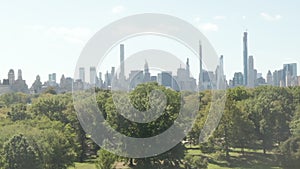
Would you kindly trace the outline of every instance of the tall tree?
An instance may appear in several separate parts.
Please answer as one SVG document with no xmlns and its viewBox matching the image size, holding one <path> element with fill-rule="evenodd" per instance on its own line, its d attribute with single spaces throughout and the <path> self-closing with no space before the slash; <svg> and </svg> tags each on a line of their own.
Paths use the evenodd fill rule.
<svg viewBox="0 0 300 169">
<path fill-rule="evenodd" d="M 11 138 L 4 146 L 4 168 L 7 169 L 37 169 L 41 168 L 41 161 L 38 155 L 38 153 L 28 142 L 26 138 L 21 133 L 20 135 L 16 135 Z"/>
</svg>

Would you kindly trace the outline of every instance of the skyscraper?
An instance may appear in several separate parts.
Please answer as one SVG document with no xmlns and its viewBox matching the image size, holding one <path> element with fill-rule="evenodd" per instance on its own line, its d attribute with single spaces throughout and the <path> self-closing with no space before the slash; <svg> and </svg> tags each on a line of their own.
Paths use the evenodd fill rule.
<svg viewBox="0 0 300 169">
<path fill-rule="evenodd" d="M 202 61 L 203 57 L 202 59 L 203 55 L 202 57 L 202 44 L 200 40 L 199 43 L 199 51 L 200 65 L 199 81 L 198 87 L 199 85 L 199 90 L 201 90 L 203 86 L 202 87 L 203 83 L 203 68 L 202 65 L 203 67 L 202 63 L 203 65 Z"/>
<path fill-rule="evenodd" d="M 248 52 L 247 37 L 248 33 L 246 32 L 244 32 L 243 41 L 243 59 L 244 73 L 243 78 L 244 78 L 243 82 L 246 87 L 248 83 Z"/>
<path fill-rule="evenodd" d="M 149 70 L 148 62 L 145 60 L 144 69 L 144 82 L 149 82 L 150 80 L 150 75 L 151 77 Z"/>
<path fill-rule="evenodd" d="M 80 67 L 79 70 L 79 79 L 83 82 L 85 82 L 85 68 L 84 67 Z"/>
<path fill-rule="evenodd" d="M 94 84 L 92 85 L 96 84 L 97 75 L 96 70 L 96 68 L 94 67 L 90 67 L 90 84 Z"/>
<path fill-rule="evenodd" d="M 222 54 L 219 60 L 219 65 L 217 67 L 216 73 L 216 77 L 217 89 L 224 89 L 226 88 L 224 70 L 224 68 L 223 61 L 224 63 L 223 56 Z"/>
<path fill-rule="evenodd" d="M 10 69 L 8 75 L 8 79 L 9 85 L 13 85 L 15 82 L 15 77 L 14 70 L 12 69 Z"/>
<path fill-rule="evenodd" d="M 290 86 L 297 81 L 297 64 L 295 63 L 292 63 L 288 64 L 284 64 L 283 67 L 284 81 L 284 85 L 286 86 Z"/>
<path fill-rule="evenodd" d="M 125 80 L 125 67 L 124 63 L 125 65 L 124 60 L 124 44 L 121 44 L 120 47 L 120 72 L 119 79 L 124 80 Z"/>
<path fill-rule="evenodd" d="M 273 77 L 271 71 L 269 70 L 267 74 L 267 84 L 269 85 L 273 85 Z"/>
<path fill-rule="evenodd" d="M 20 68 L 18 71 L 18 80 L 22 80 L 22 70 Z"/>
<path fill-rule="evenodd" d="M 190 75 L 190 71 L 189 58 L 187 58 L 186 65 L 186 69 L 187 77 L 191 76 Z"/>
<path fill-rule="evenodd" d="M 236 72 L 235 74 L 234 72 L 233 85 L 234 87 L 243 85 L 244 83 L 243 81 L 244 77 L 243 79 L 243 74 L 240 72 Z"/>
<path fill-rule="evenodd" d="M 254 60 L 253 56 L 249 56 L 248 65 L 248 74 L 247 81 L 248 79 L 248 84 L 247 86 L 251 88 L 255 87 L 254 71 Z"/>
</svg>

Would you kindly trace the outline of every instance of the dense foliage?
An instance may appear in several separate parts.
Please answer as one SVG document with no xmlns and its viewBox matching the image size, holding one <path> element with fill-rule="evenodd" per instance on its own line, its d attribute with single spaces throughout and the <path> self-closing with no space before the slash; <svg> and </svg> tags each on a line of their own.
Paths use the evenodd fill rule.
<svg viewBox="0 0 300 169">
<path fill-rule="evenodd" d="M 98 168 L 113 167 L 115 161 L 120 159 L 99 148 L 83 130 L 77 118 L 71 93 L 59 94 L 50 91 L 39 95 L 28 95 L 21 93 L 12 93 L 0 95 L 0 168 L 14 169 L 25 168 L 65 169 L 77 162 L 81 162 L 89 158 L 98 157 L 97 164 Z M 243 155 L 246 149 L 261 150 L 266 154 L 271 153 L 277 155 L 280 162 L 285 168 L 299 168 L 300 154 L 300 87 L 286 88 L 262 86 L 254 89 L 239 87 L 226 90 L 226 102 L 222 118 L 216 130 L 206 143 L 199 143 L 199 135 L 210 111 L 212 95 L 210 91 L 199 92 L 200 107 L 196 119 L 185 119 L 194 121 L 193 127 L 186 138 L 190 145 L 199 145 L 203 153 L 217 153 L 229 160 L 232 149 L 240 149 Z M 114 104 L 115 101 L 125 101 L 121 92 L 115 99 L 111 91 L 96 90 L 96 99 L 98 107 L 102 111 L 107 122 L 116 130 L 130 137 L 150 137 L 158 134 L 169 128 L 177 117 L 180 107 L 180 97 L 186 97 L 187 102 L 193 93 L 181 93 L 165 88 L 154 83 L 139 85 L 136 89 L 129 93 L 129 99 L 134 108 L 141 111 L 146 111 L 150 109 L 152 103 L 162 107 L 165 103 L 155 102 L 150 102 L 149 98 L 154 90 L 162 91 L 165 95 L 167 103 L 162 115 L 154 121 L 145 124 L 133 122 L 120 115 L 117 108 Z M 165 153 L 156 157 L 139 159 L 131 159 L 121 158 L 131 166 L 139 168 L 178 168 L 182 167 L 191 168 L 207 168 L 207 158 L 195 156 L 186 156 L 186 147 L 180 142 L 176 147 Z M 131 108 L 125 103 L 123 108 L 130 114 Z M 154 97 L 161 97 L 159 94 Z"/>
</svg>

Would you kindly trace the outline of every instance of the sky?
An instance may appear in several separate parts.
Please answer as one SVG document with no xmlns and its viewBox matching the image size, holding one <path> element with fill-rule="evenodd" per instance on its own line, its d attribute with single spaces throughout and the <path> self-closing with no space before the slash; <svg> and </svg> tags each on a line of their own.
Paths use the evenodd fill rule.
<svg viewBox="0 0 300 169">
<path fill-rule="evenodd" d="M 243 72 L 242 41 L 243 31 L 248 31 L 248 54 L 254 56 L 254 67 L 265 77 L 268 70 L 274 71 L 282 68 L 284 63 L 298 63 L 298 75 L 300 62 L 299 50 L 300 38 L 300 23 L 299 19 L 300 13 L 298 9 L 300 2 L 295 0 L 288 1 L 276 0 L 212 0 L 208 1 L 198 0 L 163 0 L 140 1 L 136 0 L 113 0 L 109 1 L 97 0 L 84 1 L 80 0 L 58 0 L 44 1 L 34 0 L 18 1 L 13 0 L 9 1 L 0 1 L 0 80 L 7 78 L 9 69 L 14 69 L 16 74 L 18 69 L 22 69 L 24 78 L 30 87 L 37 75 L 41 75 L 41 81 L 47 81 L 49 73 L 57 73 L 58 82 L 62 74 L 68 77 L 73 77 L 76 63 L 85 44 L 95 33 L 105 26 L 124 17 L 144 13 L 158 13 L 171 15 L 184 20 L 196 27 L 205 35 L 219 55 L 224 55 L 224 69 L 227 79 L 231 79 L 235 72 Z M 141 47 L 138 40 L 125 43 L 125 56 L 139 51 Z M 117 47 L 111 54 L 112 58 L 100 71 L 104 71 L 119 61 Z M 181 55 L 184 63 L 190 53 L 174 49 L 173 53 Z M 153 44 L 145 47 L 154 48 L 160 46 Z"/>
</svg>

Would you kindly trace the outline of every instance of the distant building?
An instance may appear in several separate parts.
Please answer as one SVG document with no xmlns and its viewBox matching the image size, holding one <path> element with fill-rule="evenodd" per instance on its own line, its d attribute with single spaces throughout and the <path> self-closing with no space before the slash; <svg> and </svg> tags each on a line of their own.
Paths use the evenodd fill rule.
<svg viewBox="0 0 300 169">
<path fill-rule="evenodd" d="M 267 84 L 269 85 L 273 85 L 274 84 L 273 81 L 273 77 L 271 71 L 269 70 L 267 74 Z"/>
<path fill-rule="evenodd" d="M 254 60 L 253 56 L 249 56 L 248 65 L 248 74 L 247 78 L 248 82 L 247 86 L 251 88 L 255 87 L 255 80 L 256 80 L 254 76 Z"/>
<path fill-rule="evenodd" d="M 172 76 L 172 72 L 164 71 L 158 74 L 158 82 L 159 84 L 164 86 L 167 87 L 172 88 L 173 80 Z"/>
<path fill-rule="evenodd" d="M 90 83 L 91 85 L 95 85 L 97 80 L 97 78 L 96 67 L 90 67 Z"/>
<path fill-rule="evenodd" d="M 244 78 L 242 73 L 241 72 L 237 72 L 234 74 L 233 83 L 233 87 L 241 86 L 244 85 L 244 81 L 243 83 Z"/>
<path fill-rule="evenodd" d="M 31 93 L 34 94 L 40 93 L 42 89 L 42 83 L 39 75 L 37 75 L 35 80 L 30 89 Z"/>
<path fill-rule="evenodd" d="M 65 92 L 73 91 L 72 90 L 72 86 L 74 82 L 72 78 L 68 77 L 66 79 L 64 75 L 63 74 L 60 80 L 60 86 L 59 84 L 60 88 L 59 91 L 60 93 Z"/>
<path fill-rule="evenodd" d="M 143 81 L 146 82 L 152 81 L 151 80 L 151 75 L 149 71 L 149 68 L 148 63 L 149 62 L 145 61 L 144 68 L 144 77 Z"/>
<path fill-rule="evenodd" d="M 123 81 L 126 79 L 125 74 L 125 59 L 124 59 L 125 57 L 124 44 L 121 44 L 120 47 L 120 70 L 119 79 Z"/>
<path fill-rule="evenodd" d="M 56 79 L 56 73 L 51 73 L 53 74 L 49 74 L 48 77 L 48 81 L 46 85 L 49 87 L 53 87 L 57 88 L 58 86 Z"/>
<path fill-rule="evenodd" d="M 15 77 L 14 70 L 12 69 L 10 69 L 8 73 L 8 77 L 9 85 L 13 85 L 15 82 Z"/>
<path fill-rule="evenodd" d="M 129 84 L 130 90 L 134 89 L 136 86 L 143 83 L 144 79 L 143 71 L 141 70 L 132 70 L 129 75 Z"/>
<path fill-rule="evenodd" d="M 297 78 L 297 64 L 295 63 L 291 63 L 289 64 L 284 64 L 283 66 L 283 70 L 284 82 L 285 86 L 294 86 L 296 84 Z"/>
<path fill-rule="evenodd" d="M 219 89 L 226 89 L 227 85 L 226 84 L 226 78 L 224 74 L 224 67 L 223 63 L 224 64 L 223 56 L 222 54 L 219 60 L 219 65 L 217 66 L 216 73 L 216 88 Z"/>
<path fill-rule="evenodd" d="M 190 77 L 190 70 L 189 59 L 187 58 L 186 64 L 186 68 L 181 68 L 181 67 L 177 69 L 177 76 L 174 76 L 172 79 L 172 88 L 175 90 L 180 91 L 184 90 L 189 91 L 196 91 L 197 89 L 196 79 Z"/>
<path fill-rule="evenodd" d="M 12 89 L 17 92 L 29 93 L 27 92 L 29 92 L 28 87 L 28 85 L 27 85 L 25 80 L 23 80 L 22 75 L 22 71 L 20 68 L 18 71 L 18 79 L 16 80 L 15 81 L 13 85 L 12 84 Z"/>
<path fill-rule="evenodd" d="M 247 37 L 248 33 L 246 32 L 244 32 L 243 41 L 243 59 L 244 73 L 243 80 L 244 86 L 247 86 L 248 84 L 248 50 Z"/>
<path fill-rule="evenodd" d="M 257 82 L 258 86 L 265 85 L 266 85 L 266 81 L 263 77 L 259 77 L 258 79 L 257 77 Z"/>
<path fill-rule="evenodd" d="M 279 70 L 277 70 L 273 72 L 273 85 L 276 86 L 284 86 L 284 84 L 283 84 L 285 80 L 284 81 L 284 76 L 283 69 Z"/>
<path fill-rule="evenodd" d="M 85 82 L 85 68 L 84 67 L 80 67 L 79 70 L 79 79 L 83 82 Z"/>
</svg>

